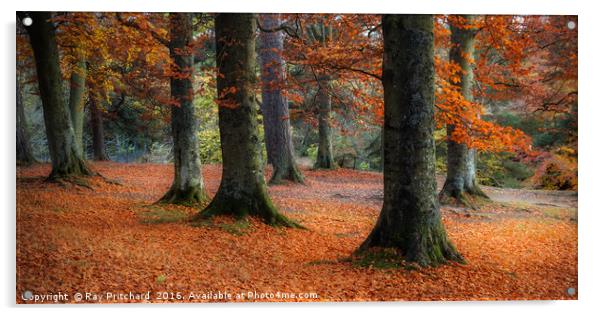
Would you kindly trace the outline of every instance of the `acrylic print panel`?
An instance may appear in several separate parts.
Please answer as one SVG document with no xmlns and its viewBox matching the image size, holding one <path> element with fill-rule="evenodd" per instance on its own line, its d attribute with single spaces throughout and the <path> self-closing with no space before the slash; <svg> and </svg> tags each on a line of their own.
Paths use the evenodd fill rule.
<svg viewBox="0 0 602 316">
<path fill-rule="evenodd" d="M 301 14 L 53 12 L 18 11 L 17 50 L 16 303 L 21 304 L 89 303 L 154 303 L 496 300 L 577 300 L 577 16 Z"/>
</svg>

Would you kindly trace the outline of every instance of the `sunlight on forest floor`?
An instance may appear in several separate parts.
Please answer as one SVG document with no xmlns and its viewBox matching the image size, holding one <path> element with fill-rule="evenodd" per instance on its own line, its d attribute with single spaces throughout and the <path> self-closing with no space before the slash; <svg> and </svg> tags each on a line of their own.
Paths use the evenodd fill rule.
<svg viewBox="0 0 602 316">
<path fill-rule="evenodd" d="M 577 288 L 577 207 L 547 203 L 533 204 L 528 201 L 493 202 L 476 211 L 442 207 L 443 219 L 451 239 L 469 262 L 465 265 L 450 265 L 419 270 L 367 268 L 355 265 L 347 259 L 373 228 L 382 203 L 382 174 L 341 169 L 333 171 L 304 170 L 308 185 L 282 185 L 270 187 L 270 194 L 281 212 L 305 226 L 308 230 L 273 228 L 255 220 L 243 224 L 227 218 L 217 218 L 211 224 L 192 226 L 185 219 L 199 211 L 194 208 L 159 205 L 150 205 L 166 192 L 172 180 L 173 165 L 123 164 L 110 163 L 94 163 L 94 168 L 109 178 L 120 180 L 123 186 L 93 180 L 94 189 L 67 187 L 42 182 L 50 170 L 49 164 L 17 169 L 17 301 L 22 303 L 21 294 L 25 291 L 46 292 L 144 292 L 148 291 L 193 292 L 316 292 L 320 298 L 306 301 L 447 300 L 506 300 L 577 299 L 566 292 L 570 288 Z M 219 165 L 204 166 L 203 173 L 209 194 L 216 194 L 221 171 Z"/>
</svg>

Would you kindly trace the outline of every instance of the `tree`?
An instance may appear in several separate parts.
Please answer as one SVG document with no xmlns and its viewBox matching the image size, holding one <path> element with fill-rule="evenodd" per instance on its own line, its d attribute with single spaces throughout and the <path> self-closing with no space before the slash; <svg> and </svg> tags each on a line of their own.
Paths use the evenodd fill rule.
<svg viewBox="0 0 602 316">
<path fill-rule="evenodd" d="M 457 142 L 452 139 L 455 128 L 455 124 L 447 124 L 447 176 L 443 187 L 440 193 L 440 201 L 446 201 L 451 198 L 459 202 L 466 204 L 472 204 L 466 195 L 475 196 L 486 197 L 486 195 L 479 187 L 476 178 L 476 148 L 469 148 L 466 144 Z M 459 16 L 459 23 L 450 23 L 451 33 L 451 48 L 449 57 L 451 62 L 459 66 L 460 71 L 459 75 L 459 80 L 454 80 L 451 84 L 456 85 L 465 100 L 469 102 L 473 102 L 473 85 L 474 79 L 473 68 L 474 58 L 476 29 L 473 24 L 474 17 L 469 15 L 464 16 Z"/>
<path fill-rule="evenodd" d="M 264 131 L 268 160 L 273 165 L 273 173 L 269 183 L 278 183 L 284 180 L 288 180 L 299 183 L 303 183 L 303 177 L 296 164 L 291 136 L 290 118 L 287 100 L 282 91 L 286 78 L 285 64 L 282 56 L 284 36 L 281 32 L 261 32 L 260 37 L 261 48 L 260 52 L 262 89 L 262 110 L 264 125 Z M 273 14 L 262 14 L 260 17 L 263 28 L 272 29 L 280 25 L 279 15 Z"/>
<path fill-rule="evenodd" d="M 75 137 L 73 127 L 67 105 L 64 99 L 61 73 L 59 61 L 59 53 L 56 38 L 56 32 L 49 12 L 17 12 L 21 20 L 27 16 L 31 17 L 33 24 L 25 27 L 28 32 L 35 60 L 40 96 L 42 101 L 47 138 L 52 165 L 52 169 L 49 179 L 54 180 L 67 179 L 73 177 L 92 175 L 93 173 L 88 167 L 82 158 L 81 151 Z"/>
<path fill-rule="evenodd" d="M 315 74 L 318 87 L 316 94 L 316 100 L 318 104 L 318 123 L 319 141 L 315 168 L 328 169 L 332 169 L 336 168 L 333 155 L 332 132 L 331 122 L 332 112 L 332 102 L 330 93 L 332 77 L 326 72 L 319 71 Z M 322 21 L 309 26 L 307 34 L 311 42 L 319 43 L 322 46 L 327 46 L 331 38 L 333 30 L 331 26 L 327 25 Z"/>
<path fill-rule="evenodd" d="M 93 159 L 97 161 L 106 161 L 110 160 L 106 152 L 105 138 L 104 134 L 103 113 L 101 109 L 98 104 L 99 101 L 97 96 L 93 93 L 89 93 L 88 98 L 89 107 L 90 111 L 90 125 L 92 129 L 92 139 L 93 155 Z"/>
<path fill-rule="evenodd" d="M 435 146 L 433 134 L 435 125 L 434 108 L 434 50 L 433 17 L 429 15 L 384 15 L 382 19 L 384 42 L 383 77 L 385 115 L 384 120 L 384 200 L 382 210 L 375 226 L 370 234 L 360 247 L 360 251 L 375 247 L 394 248 L 400 251 L 405 260 L 424 266 L 431 266 L 444 263 L 448 260 L 462 262 L 463 258 L 448 239 L 441 218 L 436 192 L 435 165 Z"/>
<path fill-rule="evenodd" d="M 71 70 L 69 96 L 69 103 L 70 115 L 74 131 L 75 138 L 82 157 L 85 158 L 83 140 L 84 111 L 84 107 L 86 94 L 86 77 L 87 73 L 85 56 L 82 51 L 77 51 L 75 57 L 76 61 Z"/>
<path fill-rule="evenodd" d="M 188 13 L 170 13 L 169 17 L 170 23 L 170 39 L 169 46 L 170 56 L 173 62 L 173 73 L 170 77 L 171 96 L 175 104 L 171 106 L 171 124 L 173 141 L 174 169 L 174 180 L 168 192 L 161 198 L 160 202 L 175 203 L 200 203 L 206 200 L 207 196 L 204 186 L 201 170 L 201 163 L 199 154 L 198 123 L 194 112 L 193 99 L 194 95 L 193 88 L 193 55 L 190 45 L 193 39 L 192 32 L 192 15 Z"/>
<path fill-rule="evenodd" d="M 36 162 L 30 142 L 29 131 L 25 114 L 21 91 L 20 83 L 17 75 L 16 86 L 16 110 L 17 114 L 16 123 L 16 159 L 18 163 L 25 165 L 30 165 Z"/>
<path fill-rule="evenodd" d="M 209 205 L 195 217 L 195 221 L 221 214 L 232 215 L 241 218 L 250 215 L 259 217 L 269 224 L 296 227 L 297 225 L 279 213 L 268 195 L 259 151 L 260 147 L 257 126 L 257 106 L 255 99 L 254 87 L 256 83 L 255 66 L 255 41 L 256 19 L 254 14 L 234 14 L 222 13 L 215 16 L 215 28 L 217 55 L 216 59 L 218 71 L 217 77 L 218 113 L 223 166 L 222 177 L 218 191 Z"/>
</svg>

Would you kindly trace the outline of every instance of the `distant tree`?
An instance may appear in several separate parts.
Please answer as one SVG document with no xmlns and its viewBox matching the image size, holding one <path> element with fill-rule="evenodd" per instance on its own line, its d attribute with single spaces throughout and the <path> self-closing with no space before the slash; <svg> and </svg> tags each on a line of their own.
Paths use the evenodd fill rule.
<svg viewBox="0 0 602 316">
<path fill-rule="evenodd" d="M 287 99 L 282 91 L 285 85 L 286 75 L 285 63 L 282 57 L 284 36 L 281 32 L 261 32 L 260 39 L 261 78 L 262 82 L 262 110 L 264 125 L 264 130 L 268 161 L 273 167 L 273 173 L 269 183 L 278 183 L 284 180 L 289 180 L 294 182 L 303 183 L 303 177 L 296 164 L 291 136 L 290 116 Z M 279 15 L 275 14 L 261 14 L 260 19 L 263 28 L 271 30 L 281 25 Z"/>
<path fill-rule="evenodd" d="M 33 22 L 30 26 L 24 26 L 28 33 L 35 60 L 40 95 L 42 102 L 47 138 L 52 165 L 52 169 L 49 179 L 56 180 L 67 179 L 73 177 L 92 175 L 93 173 L 86 164 L 82 156 L 82 152 L 76 139 L 68 107 L 63 94 L 63 85 L 59 60 L 59 52 L 57 44 L 55 26 L 51 20 L 51 12 L 17 12 L 20 21 L 29 15 Z"/>
<path fill-rule="evenodd" d="M 293 227 L 298 226 L 277 211 L 268 194 L 259 151 L 260 147 L 258 134 L 257 109 L 254 88 L 256 81 L 255 43 L 256 19 L 255 14 L 238 14 L 220 13 L 215 16 L 215 29 L 217 53 L 217 66 L 218 70 L 217 81 L 219 126 L 223 164 L 221 183 L 217 193 L 209 205 L 194 218 L 198 220 L 220 214 L 232 215 L 241 218 L 249 215 L 259 217 L 269 224 Z"/>
<path fill-rule="evenodd" d="M 88 101 L 90 113 L 90 121 L 89 123 L 92 129 L 92 136 L 93 158 L 96 161 L 106 161 L 110 160 L 108 155 L 106 152 L 105 136 L 103 118 L 103 113 L 99 105 L 99 97 L 93 93 L 88 93 Z"/>
<path fill-rule="evenodd" d="M 193 39 L 192 30 L 192 13 L 169 13 L 170 33 L 169 50 L 173 63 L 173 73 L 170 78 L 171 96 L 175 104 L 171 106 L 171 122 L 173 142 L 174 170 L 174 179 L 170 190 L 161 198 L 160 202 L 187 204 L 204 202 L 207 198 L 201 171 L 201 163 L 199 154 L 198 121 L 195 115 L 193 103 L 194 93 L 193 89 L 194 69 L 192 50 L 190 46 Z"/>
<path fill-rule="evenodd" d="M 440 194 L 441 201 L 446 201 L 451 198 L 461 203 L 467 204 L 471 204 L 467 196 L 475 196 L 486 197 L 486 194 L 479 188 L 476 176 L 476 166 L 477 152 L 475 148 L 470 148 L 464 143 L 460 143 L 452 140 L 455 128 L 455 124 L 447 124 L 447 175 L 446 180 Z M 451 33 L 451 47 L 449 57 L 451 63 L 459 66 L 460 72 L 458 75 L 459 79 L 450 84 L 458 86 L 457 87 L 466 101 L 473 102 L 474 65 L 475 37 L 477 30 L 474 26 L 474 17 L 469 15 L 460 16 L 455 19 L 456 23 L 450 23 Z"/>
<path fill-rule="evenodd" d="M 31 145 L 30 140 L 30 136 L 27 122 L 24 109 L 22 93 L 21 92 L 21 85 L 17 75 L 16 86 L 16 110 L 17 114 L 16 123 L 16 159 L 19 164 L 26 165 L 30 165 L 36 162 Z"/>
<path fill-rule="evenodd" d="M 384 199 L 382 211 L 373 230 L 359 248 L 360 252 L 373 247 L 397 248 L 406 260 L 424 266 L 432 266 L 452 261 L 464 261 L 449 239 L 442 222 L 436 192 L 434 127 L 435 129 L 434 104 L 434 50 L 433 17 L 429 15 L 384 15 L 382 19 L 384 42 L 383 76 L 384 96 Z"/>
<path fill-rule="evenodd" d="M 332 169 L 336 168 L 333 151 L 331 118 L 332 116 L 332 101 L 330 93 L 332 81 L 331 76 L 326 72 L 321 71 L 316 74 L 317 85 L 316 100 L 318 104 L 318 126 L 319 138 L 317 155 L 315 167 L 322 169 Z M 324 23 L 324 20 L 318 23 L 308 26 L 307 36 L 309 37 L 310 42 L 316 42 L 325 47 L 331 40 L 333 30 L 331 26 Z"/>
<path fill-rule="evenodd" d="M 81 51 L 77 51 L 75 57 L 76 61 L 71 71 L 69 90 L 69 102 L 70 115 L 74 131 L 75 138 L 82 157 L 85 158 L 83 140 L 84 113 L 84 109 L 86 94 L 86 80 L 87 72 L 85 55 Z"/>
</svg>

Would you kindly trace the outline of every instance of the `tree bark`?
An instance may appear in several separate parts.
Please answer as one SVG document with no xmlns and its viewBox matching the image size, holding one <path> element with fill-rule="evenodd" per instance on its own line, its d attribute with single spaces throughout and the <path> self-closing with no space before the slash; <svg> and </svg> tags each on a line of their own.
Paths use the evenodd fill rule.
<svg viewBox="0 0 602 316">
<path fill-rule="evenodd" d="M 254 14 L 238 14 L 220 13 L 215 16 L 215 25 L 218 74 L 217 78 L 219 126 L 223 161 L 222 179 L 218 191 L 208 207 L 196 216 L 194 220 L 199 220 L 219 214 L 232 215 L 238 218 L 243 218 L 249 215 L 258 217 L 268 224 L 294 227 L 298 225 L 281 215 L 273 204 L 268 194 L 263 172 L 263 165 L 260 160 L 260 145 L 257 127 L 257 105 L 255 101 L 254 85 L 256 84 L 255 65 L 255 37 L 256 23 Z"/>
<path fill-rule="evenodd" d="M 179 76 L 172 76 L 170 80 L 171 98 L 178 103 L 171 107 L 171 124 L 173 141 L 174 171 L 174 180 L 168 192 L 161 198 L 160 202 L 180 204 L 196 204 L 204 202 L 207 198 L 202 175 L 198 136 L 198 122 L 196 118 L 193 102 L 194 95 L 193 88 L 193 55 L 189 46 L 192 41 L 192 15 L 188 13 L 170 13 L 170 41 L 169 45 L 170 55 L 174 63 L 175 70 Z"/>
<path fill-rule="evenodd" d="M 479 188 L 476 178 L 476 149 L 470 148 L 464 144 L 454 142 L 451 138 L 455 128 L 454 125 L 447 125 L 447 174 L 445 183 L 440 193 L 439 197 L 442 202 L 452 201 L 470 205 L 471 203 L 466 195 L 487 197 L 483 191 Z M 459 27 L 452 23 L 450 27 L 451 29 L 451 38 L 452 46 L 450 52 L 450 61 L 460 66 L 461 70 L 460 81 L 454 84 L 458 86 L 464 98 L 468 101 L 473 102 L 473 95 L 472 91 L 474 78 L 474 74 L 472 60 L 474 57 L 476 30 L 463 26 Z M 467 25 L 473 23 L 475 17 L 468 15 L 463 15 L 462 17 Z"/>
<path fill-rule="evenodd" d="M 51 16 L 49 12 L 30 12 L 29 15 L 33 21 L 32 25 L 25 27 L 28 33 L 35 59 L 40 95 L 42 101 L 47 138 L 52 165 L 52 169 L 49 179 L 54 180 L 72 177 L 90 175 L 94 174 L 87 166 L 81 155 L 81 151 L 75 138 L 74 131 L 68 108 L 63 95 L 62 79 L 60 69 L 58 48 L 56 40 L 55 28 L 50 20 Z M 26 16 L 24 12 L 17 12 L 21 20 Z"/>
<path fill-rule="evenodd" d="M 303 183 L 303 177 L 295 162 L 292 140 L 288 103 L 282 92 L 284 86 L 286 70 L 284 61 L 282 57 L 284 37 L 281 32 L 261 32 L 260 37 L 261 48 L 260 52 L 262 89 L 262 110 L 264 125 L 264 131 L 268 160 L 273 165 L 273 173 L 269 183 L 276 184 L 284 180 L 288 180 L 299 183 Z M 259 17 L 264 28 L 272 29 L 280 25 L 280 18 L 278 14 L 263 14 Z"/>
<path fill-rule="evenodd" d="M 91 92 L 88 99 L 90 112 L 90 125 L 92 128 L 92 137 L 93 157 L 95 161 L 106 161 L 110 160 L 106 152 L 106 147 L 105 143 L 104 132 L 103 115 L 101 110 L 98 105 L 98 101 Z"/>
<path fill-rule="evenodd" d="M 19 164 L 24 165 L 30 165 L 37 162 L 34 156 L 30 141 L 29 131 L 24 109 L 23 101 L 21 91 L 20 83 L 17 76 L 16 85 L 16 110 L 17 114 L 16 123 L 16 159 Z"/>
<path fill-rule="evenodd" d="M 318 122 L 319 126 L 319 139 L 317 157 L 315 165 L 315 168 L 322 169 L 335 169 L 336 165 L 334 161 L 332 140 L 331 117 L 332 108 L 331 103 L 331 97 L 329 93 L 330 85 L 330 77 L 325 75 L 318 79 L 318 89 L 316 98 L 319 106 Z"/>
<path fill-rule="evenodd" d="M 84 105 L 85 93 L 86 88 L 85 87 L 87 72 L 85 56 L 80 52 L 76 52 L 77 56 L 77 61 L 72 70 L 70 79 L 69 104 L 70 114 L 74 131 L 75 140 L 80 151 L 80 155 L 85 158 L 83 142 Z"/>
<path fill-rule="evenodd" d="M 433 19 L 432 15 L 383 15 L 384 53 L 383 70 L 384 102 L 385 106 L 384 131 L 384 200 L 383 207 L 374 229 L 360 247 L 360 251 L 373 247 L 394 248 L 399 250 L 406 261 L 414 262 L 422 266 L 432 266 L 452 261 L 464 261 L 449 239 L 442 223 L 436 192 L 434 127 L 434 48 Z"/>
</svg>

